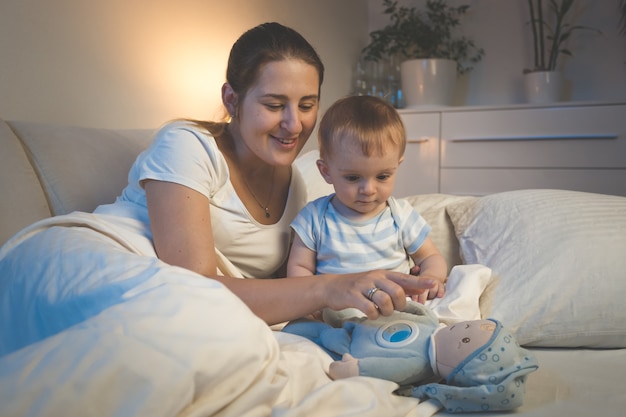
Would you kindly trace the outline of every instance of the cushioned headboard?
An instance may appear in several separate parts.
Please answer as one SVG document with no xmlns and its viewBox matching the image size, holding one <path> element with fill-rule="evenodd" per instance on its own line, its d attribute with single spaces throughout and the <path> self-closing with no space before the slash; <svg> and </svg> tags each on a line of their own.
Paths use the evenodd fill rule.
<svg viewBox="0 0 626 417">
<path fill-rule="evenodd" d="M 152 135 L 152 130 L 114 130 L 18 122 L 8 122 L 13 130 L 21 140 L 40 180 L 53 215 L 64 214 L 77 210 L 90 212 L 101 204 L 113 202 L 127 183 L 127 177 L 129 169 L 138 154 L 149 145 Z"/>
<path fill-rule="evenodd" d="M 50 216 L 51 212 L 37 176 L 19 139 L 12 131 L 7 123 L 0 118 L 0 245 L 20 229 L 36 221 Z"/>
</svg>

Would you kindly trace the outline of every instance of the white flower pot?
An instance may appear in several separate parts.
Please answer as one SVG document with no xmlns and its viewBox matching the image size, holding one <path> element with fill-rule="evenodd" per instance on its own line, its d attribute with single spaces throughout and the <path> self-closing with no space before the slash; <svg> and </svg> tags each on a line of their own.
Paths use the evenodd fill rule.
<svg viewBox="0 0 626 417">
<path fill-rule="evenodd" d="M 541 104 L 557 102 L 561 101 L 563 81 L 562 74 L 558 71 L 537 71 L 524 74 L 524 84 L 527 102 L 535 104 Z"/>
<path fill-rule="evenodd" d="M 402 92 L 406 108 L 414 108 L 424 106 L 446 106 L 451 105 L 454 97 L 457 75 L 457 65 L 454 60 L 440 59 L 411 59 L 403 62 L 400 67 Z"/>
</svg>

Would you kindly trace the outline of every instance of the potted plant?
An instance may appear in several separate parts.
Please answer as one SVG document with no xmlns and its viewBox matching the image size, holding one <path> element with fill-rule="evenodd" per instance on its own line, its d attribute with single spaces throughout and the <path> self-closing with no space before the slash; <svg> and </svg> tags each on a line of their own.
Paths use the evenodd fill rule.
<svg viewBox="0 0 626 417">
<path fill-rule="evenodd" d="M 461 19 L 469 10 L 468 4 L 455 7 L 449 5 L 443 0 L 428 0 L 423 11 L 413 7 L 398 6 L 398 0 L 383 0 L 384 14 L 389 15 L 389 24 L 383 28 L 370 33 L 370 43 L 361 51 L 365 60 L 376 61 L 398 59 L 400 63 L 402 91 L 408 108 L 423 105 L 446 105 L 450 103 L 457 74 L 462 74 L 471 70 L 474 64 L 480 61 L 484 54 L 484 50 L 477 47 L 474 41 L 457 33 Z M 451 79 L 442 81 L 443 87 L 435 87 L 435 74 L 447 74 Z"/>
<path fill-rule="evenodd" d="M 534 66 L 529 69 L 524 69 L 527 98 L 529 102 L 548 102 L 559 101 L 561 97 L 562 81 L 562 76 L 558 66 L 558 58 L 562 55 L 572 56 L 571 51 L 564 46 L 575 30 L 589 30 L 601 33 L 600 31 L 585 26 L 573 25 L 567 22 L 566 18 L 572 9 L 575 0 L 548 0 L 547 5 L 547 14 L 544 8 L 542 0 L 528 0 L 530 19 L 530 25 L 532 33 L 534 57 Z"/>
</svg>

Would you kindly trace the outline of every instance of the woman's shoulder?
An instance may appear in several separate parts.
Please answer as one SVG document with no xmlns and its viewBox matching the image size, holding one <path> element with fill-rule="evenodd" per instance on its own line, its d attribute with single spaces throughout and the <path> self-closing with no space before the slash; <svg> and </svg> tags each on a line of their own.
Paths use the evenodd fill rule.
<svg viewBox="0 0 626 417">
<path fill-rule="evenodd" d="M 193 137 L 203 142 L 208 142 L 215 146 L 215 139 L 211 133 L 204 127 L 190 120 L 173 120 L 162 125 L 158 130 L 156 134 L 155 140 L 165 140 L 175 138 Z"/>
<path fill-rule="evenodd" d="M 224 165 L 225 163 L 223 155 L 213 135 L 204 127 L 192 121 L 182 120 L 176 120 L 164 124 L 157 132 L 154 139 L 153 147 L 166 149 L 166 154 L 170 157 L 175 157 L 175 155 L 183 155 L 187 158 L 199 158 L 203 159 L 208 158 L 213 165 Z"/>
<path fill-rule="evenodd" d="M 219 149 L 213 136 L 201 126 L 187 121 L 174 121 L 165 124 L 158 130 L 151 145 L 138 159 L 135 164 L 139 179 L 152 178 L 182 184 L 198 191 L 210 197 L 228 181 L 229 171 L 225 158 Z"/>
</svg>

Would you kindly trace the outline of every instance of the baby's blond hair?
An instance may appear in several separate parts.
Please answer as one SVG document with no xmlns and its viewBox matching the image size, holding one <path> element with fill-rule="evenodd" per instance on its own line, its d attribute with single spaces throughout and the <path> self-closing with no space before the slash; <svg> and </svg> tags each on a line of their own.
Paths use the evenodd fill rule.
<svg viewBox="0 0 626 417">
<path fill-rule="evenodd" d="M 318 140 L 321 159 L 326 159 L 333 154 L 337 144 L 346 139 L 358 141 L 365 156 L 382 155 L 392 149 L 397 149 L 399 158 L 403 157 L 406 146 L 406 132 L 402 121 L 396 109 L 382 99 L 372 96 L 350 96 L 338 100 L 329 107 L 322 118 L 318 131 Z"/>
</svg>

